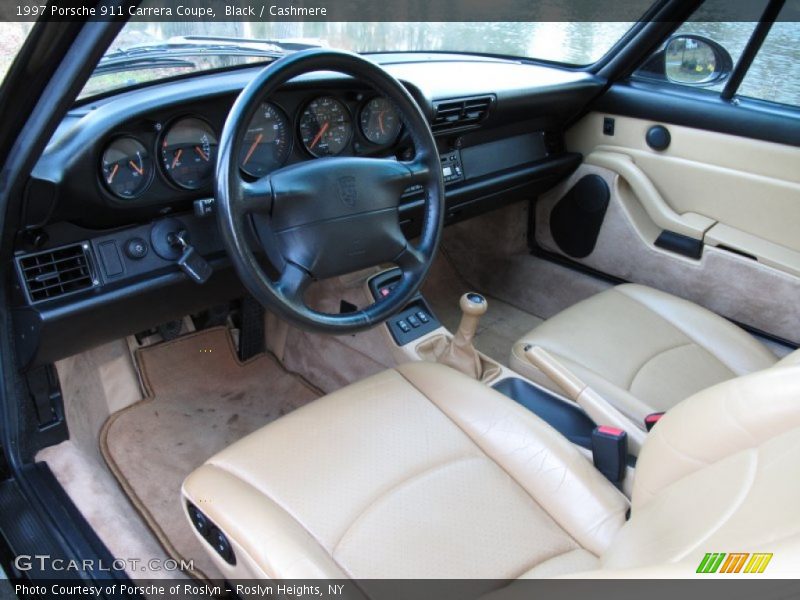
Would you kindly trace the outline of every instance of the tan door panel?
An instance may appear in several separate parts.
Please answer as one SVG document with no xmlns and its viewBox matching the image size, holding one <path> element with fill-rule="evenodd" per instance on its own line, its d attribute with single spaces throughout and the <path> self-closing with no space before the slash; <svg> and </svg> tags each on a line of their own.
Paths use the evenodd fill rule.
<svg viewBox="0 0 800 600">
<path fill-rule="evenodd" d="M 568 149 L 586 154 L 602 146 L 641 151 L 652 155 L 679 158 L 698 163 L 702 163 L 796 183 L 800 183 L 800 170 L 798 164 L 800 149 L 790 146 L 653 121 L 594 112 L 586 116 L 569 130 L 566 135 Z M 654 151 L 644 142 L 647 129 L 656 124 L 661 124 L 668 128 L 671 135 L 671 145 L 663 152 Z M 613 136 L 603 135 L 602 130 L 605 116 L 615 119 L 615 132 Z"/>
<path fill-rule="evenodd" d="M 566 180 L 538 199 L 536 204 L 535 239 L 540 247 L 617 278 L 654 287 L 690 300 L 724 316 L 793 342 L 800 342 L 800 304 L 796 300 L 800 295 L 800 274 L 792 261 L 800 258 L 797 253 L 721 224 L 714 224 L 705 233 L 705 249 L 700 259 L 692 259 L 658 247 L 653 244 L 663 228 L 656 224 L 627 180 L 615 170 L 591 164 L 583 164 Z M 610 192 L 609 204 L 595 245 L 590 255 L 580 258 L 566 255 L 554 239 L 550 225 L 550 217 L 555 206 L 579 180 L 588 175 L 598 175 L 604 179 Z M 732 248 L 757 256 L 758 261 L 731 252 L 722 247 Z"/>
<path fill-rule="evenodd" d="M 615 122 L 614 136 L 603 135 L 602 121 L 607 115 L 592 113 L 575 125 L 567 134 L 568 149 L 583 153 L 586 157 L 599 153 L 614 153 L 629 156 L 633 164 L 619 163 L 616 167 L 606 162 L 601 165 L 610 168 L 625 177 L 647 208 L 653 208 L 652 194 L 638 193 L 646 185 L 634 183 L 644 175 L 673 214 L 685 218 L 687 213 L 694 213 L 770 242 L 800 252 L 800 238 L 797 234 L 800 217 L 800 149 L 788 146 L 667 124 L 672 140 L 670 145 L 663 153 L 650 149 L 645 142 L 646 131 L 655 122 L 611 115 Z M 698 239 L 697 228 L 663 227 Z"/>
<path fill-rule="evenodd" d="M 585 163 L 606 168 L 619 174 L 627 183 L 653 222 L 663 230 L 669 230 L 695 239 L 702 240 L 706 231 L 716 222 L 711 218 L 689 212 L 680 215 L 669 205 L 665 202 L 658 190 L 643 171 L 636 164 L 628 154 L 598 150 L 593 152 L 586 157 Z"/>
</svg>

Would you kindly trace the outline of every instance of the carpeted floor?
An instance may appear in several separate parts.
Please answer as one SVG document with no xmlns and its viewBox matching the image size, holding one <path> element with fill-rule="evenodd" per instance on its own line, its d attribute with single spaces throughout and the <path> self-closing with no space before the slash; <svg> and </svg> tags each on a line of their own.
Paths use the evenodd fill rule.
<svg viewBox="0 0 800 600">
<path fill-rule="evenodd" d="M 194 535 L 183 513 L 180 501 L 180 490 L 183 479 L 208 458 L 237 440 L 288 412 L 318 397 L 320 393 L 299 377 L 284 370 L 271 355 L 261 355 L 243 363 L 238 362 L 228 329 L 218 327 L 139 350 L 136 355 L 147 397 L 142 401 L 114 414 L 108 420 L 99 438 L 103 455 L 122 487 L 170 555 L 177 559 L 194 559 L 196 576 L 219 577 L 219 573 Z"/>
</svg>

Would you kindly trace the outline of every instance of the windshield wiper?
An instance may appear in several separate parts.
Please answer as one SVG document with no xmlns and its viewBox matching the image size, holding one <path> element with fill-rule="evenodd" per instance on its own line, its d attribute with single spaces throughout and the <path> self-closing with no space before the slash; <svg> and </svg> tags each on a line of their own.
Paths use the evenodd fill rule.
<svg viewBox="0 0 800 600">
<path fill-rule="evenodd" d="M 184 57 L 215 56 L 262 57 L 272 59 L 278 58 L 289 52 L 321 46 L 319 44 L 301 41 L 256 39 L 204 36 L 183 36 L 171 38 L 163 42 L 151 44 L 140 44 L 106 54 L 99 62 L 94 71 L 92 76 L 122 71 L 156 67 L 196 67 L 196 62 L 180 59 Z"/>
</svg>

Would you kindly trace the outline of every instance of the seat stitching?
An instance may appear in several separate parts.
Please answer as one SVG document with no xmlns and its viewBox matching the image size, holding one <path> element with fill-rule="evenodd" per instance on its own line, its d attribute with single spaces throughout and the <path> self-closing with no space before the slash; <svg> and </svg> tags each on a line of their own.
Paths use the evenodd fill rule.
<svg viewBox="0 0 800 600">
<path fill-rule="evenodd" d="M 614 287 L 614 291 L 637 303 L 672 326 L 695 343 L 717 358 L 717 360 L 732 372 L 734 376 L 741 375 L 736 370 L 708 347 L 694 336 L 686 329 L 682 325 L 679 321 L 670 319 L 664 315 L 657 309 L 640 300 L 640 299 Z M 708 312 L 713 316 L 718 318 L 735 328 L 736 326 L 732 324 L 723 317 L 699 305 L 696 306 Z M 678 298 L 683 301 L 688 302 L 690 301 L 680 298 Z"/>
<path fill-rule="evenodd" d="M 658 351 L 648 358 L 636 369 L 627 385 L 626 389 L 630 392 L 636 379 L 640 373 L 642 369 L 655 359 L 661 355 L 684 347 L 693 346 L 697 345 L 694 341 L 688 341 L 690 342 L 680 344 Z M 702 349 L 707 352 L 705 348 Z"/>
<path fill-rule="evenodd" d="M 745 423 L 741 421 L 737 415 L 735 410 L 732 409 L 730 395 L 723 400 L 723 406 L 725 410 L 725 414 L 731 419 L 733 425 L 737 427 L 750 438 L 754 446 L 758 444 L 759 440 L 758 436 L 751 431 Z"/>
<path fill-rule="evenodd" d="M 333 555 L 356 524 L 378 503 L 383 499 L 392 494 L 411 482 L 437 471 L 461 462 L 480 459 L 486 460 L 487 456 L 477 455 L 464 455 L 459 457 L 451 458 L 447 460 L 431 466 L 400 480 L 378 494 L 362 509 L 345 530 L 336 543 L 332 546 L 331 555 Z"/>
<path fill-rule="evenodd" d="M 317 543 L 330 557 L 333 562 L 351 579 L 355 579 L 352 573 L 336 560 L 319 538 L 307 527 L 303 524 L 301 520 L 291 511 L 267 492 L 252 482 L 248 478 L 232 469 L 228 466 L 213 462 L 207 462 L 206 465 L 216 468 L 238 479 L 262 495 L 283 511 L 314 539 Z"/>
<path fill-rule="evenodd" d="M 677 447 L 666 434 L 664 429 L 657 428 L 651 431 L 649 435 L 657 437 L 670 449 L 680 456 L 693 462 L 698 463 L 702 466 L 707 466 L 711 463 L 704 459 L 693 455 Z"/>
<path fill-rule="evenodd" d="M 437 404 L 429 399 L 426 394 L 416 386 L 414 382 L 407 377 L 402 372 L 396 371 L 432 405 L 455 427 L 468 439 L 483 456 L 495 465 L 507 475 L 552 521 L 567 537 L 575 543 L 577 547 L 583 548 L 583 545 L 555 519 L 515 476 L 501 464 L 495 460 L 485 451 L 481 448 L 473 437 L 466 431 L 449 415 Z"/>
<path fill-rule="evenodd" d="M 648 434 L 653 439 L 657 438 L 670 450 L 680 457 L 699 465 L 693 472 L 695 472 L 699 469 L 710 464 L 708 461 L 690 454 L 674 445 L 661 428 L 655 428 Z M 650 494 L 651 498 L 655 496 L 665 485 L 661 485 L 655 490 L 651 488 L 649 484 L 643 482 L 643 478 L 637 478 L 639 488 Z M 674 479 L 669 483 L 672 483 L 676 480 Z"/>
<path fill-rule="evenodd" d="M 718 522 L 717 526 L 701 539 L 697 540 L 693 547 L 689 548 L 682 554 L 677 556 L 673 562 L 677 562 L 684 558 L 704 543 L 709 539 L 726 524 L 741 507 L 752 492 L 758 472 L 760 448 L 753 448 L 749 451 L 755 454 L 755 458 L 754 462 L 749 472 L 749 479 L 746 490 L 741 495 L 735 505 L 730 508 L 726 513 L 725 517 Z"/>
</svg>

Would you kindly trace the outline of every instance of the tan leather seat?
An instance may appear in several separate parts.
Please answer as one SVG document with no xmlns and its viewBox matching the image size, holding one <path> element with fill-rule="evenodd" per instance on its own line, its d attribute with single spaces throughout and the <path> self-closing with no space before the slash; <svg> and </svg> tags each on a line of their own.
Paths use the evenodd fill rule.
<svg viewBox="0 0 800 600">
<path fill-rule="evenodd" d="M 476 381 L 440 364 L 414 363 L 378 374 L 307 405 L 248 436 L 212 458 L 187 478 L 183 488 L 184 503 L 196 505 L 229 539 L 236 556 L 235 566 L 224 561 L 203 541 L 226 578 L 504 578 L 591 575 L 594 571 L 642 574 L 642 569 L 668 569 L 666 575 L 691 576 L 705 552 L 774 552 L 770 574 L 796 573 L 800 527 L 800 478 L 793 476 L 800 468 L 800 365 L 777 367 L 706 390 L 671 410 L 649 435 L 638 461 L 631 517 L 626 522 L 629 500 L 596 471 L 588 458 L 533 413 Z"/>
<path fill-rule="evenodd" d="M 530 331 L 513 345 L 510 361 L 511 369 L 552 389 L 559 389 L 525 358 L 523 348 L 529 344 L 544 348 L 592 388 L 636 423 L 642 424 L 648 414 L 665 411 L 692 394 L 720 382 L 774 365 L 778 359 L 752 336 L 723 318 L 693 303 L 643 285 L 625 284 L 610 289 L 566 309 Z"/>
</svg>

